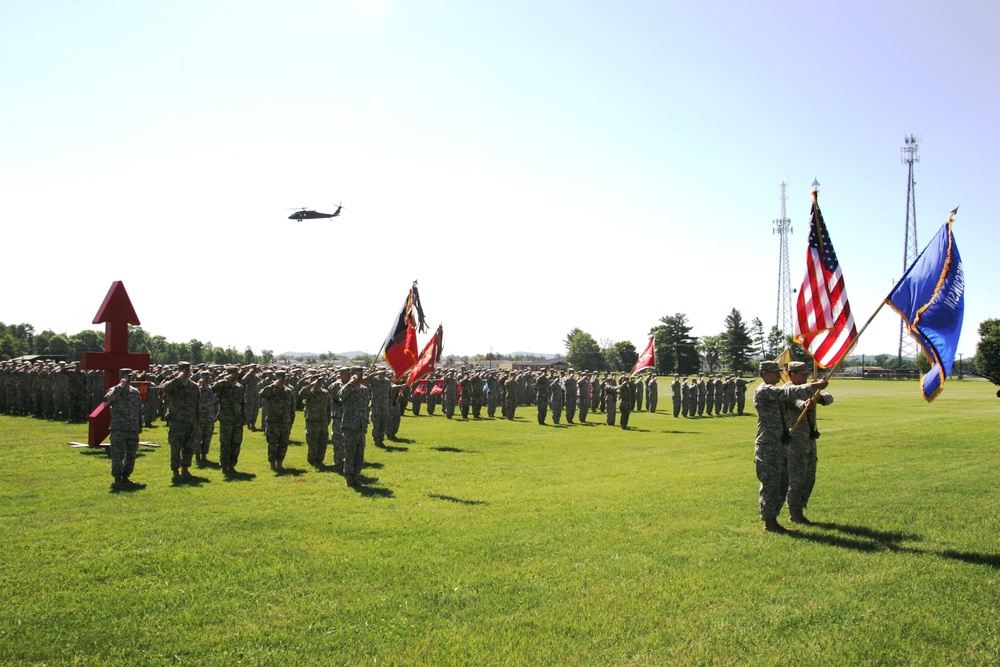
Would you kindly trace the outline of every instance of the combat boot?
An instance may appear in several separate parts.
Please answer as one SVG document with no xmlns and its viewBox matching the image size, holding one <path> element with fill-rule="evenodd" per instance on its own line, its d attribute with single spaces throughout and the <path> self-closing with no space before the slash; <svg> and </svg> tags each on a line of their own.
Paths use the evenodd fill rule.
<svg viewBox="0 0 1000 667">
<path fill-rule="evenodd" d="M 766 532 L 780 534 L 784 534 L 789 532 L 789 530 L 785 528 L 778 523 L 777 518 L 764 519 L 763 531 Z"/>
<path fill-rule="evenodd" d="M 345 482 L 348 487 L 354 488 L 356 485 L 355 476 L 348 473 L 345 477 Z"/>
<path fill-rule="evenodd" d="M 802 508 L 796 509 L 789 508 L 790 521 L 797 524 L 806 525 L 814 525 L 808 518 L 804 516 Z"/>
</svg>

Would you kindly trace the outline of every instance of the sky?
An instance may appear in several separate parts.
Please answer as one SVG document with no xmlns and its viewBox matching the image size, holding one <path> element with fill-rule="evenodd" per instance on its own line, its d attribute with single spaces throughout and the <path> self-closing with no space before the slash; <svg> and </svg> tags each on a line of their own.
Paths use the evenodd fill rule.
<svg viewBox="0 0 1000 667">
<path fill-rule="evenodd" d="M 601 342 L 632 341 L 640 350 L 661 316 L 684 313 L 695 336 L 719 334 L 732 308 L 768 327 L 777 323 L 780 185 L 786 182 L 791 282 L 796 289 L 804 276 L 811 183 L 819 180 L 819 199 L 860 327 L 903 274 L 908 167 L 900 161 L 904 136 L 919 137 L 915 193 L 918 246 L 922 249 L 959 204 L 954 230 L 966 275 L 966 311 L 959 352 L 974 355 L 980 321 L 1000 316 L 994 271 L 1000 233 L 986 203 L 996 184 L 1000 4 L 981 2 L 569 2 L 537 0 L 490 2 L 363 0 L 85 2 L 41 1 L 0 4 L 0 221 L 6 281 L 0 296 L 0 321 L 71 334 L 89 327 L 112 281 L 123 280 L 144 329 L 178 343 L 192 339 L 241 350 L 377 353 L 412 282 L 417 279 L 430 328 L 444 324 L 446 353 L 565 353 L 565 336 L 577 326 Z M 884 307 L 864 333 L 854 352 L 896 354 L 900 319 Z M 296 206 L 330 212 L 343 202 L 341 218 L 298 222 L 286 218 Z"/>
</svg>

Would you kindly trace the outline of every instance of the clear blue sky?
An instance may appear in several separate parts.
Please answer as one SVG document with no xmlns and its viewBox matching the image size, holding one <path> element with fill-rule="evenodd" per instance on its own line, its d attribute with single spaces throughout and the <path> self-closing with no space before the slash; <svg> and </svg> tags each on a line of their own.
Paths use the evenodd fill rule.
<svg viewBox="0 0 1000 667">
<path fill-rule="evenodd" d="M 642 343 L 662 314 L 686 313 L 696 335 L 719 334 L 730 309 L 775 324 L 779 246 L 772 232 L 782 180 L 788 182 L 792 284 L 804 274 L 809 191 L 814 178 L 859 324 L 869 316 L 902 273 L 907 168 L 899 161 L 904 135 L 921 136 L 916 192 L 919 246 L 929 241 L 952 208 L 961 204 L 955 231 L 965 264 L 967 309 L 960 352 L 974 354 L 979 321 L 1000 315 L 994 268 L 1000 239 L 988 200 L 996 185 L 1000 5 L 982 2 L 701 3 L 495 2 L 94 2 L 5 3 L 0 9 L 0 201 L 7 286 L 0 298 L 0 320 L 72 333 L 88 327 L 112 281 L 123 279 L 145 329 L 178 342 L 195 338 L 225 347 L 310 351 L 377 350 L 413 279 L 418 279 L 431 327 L 444 322 L 447 353 L 561 351 L 568 330 L 578 326 L 598 339 Z M 867 355 L 896 352 L 899 320 L 885 308 L 856 348 Z M 292 222 L 284 208 L 301 206 L 330 211 L 343 200 L 343 216 L 333 221 Z"/>
</svg>

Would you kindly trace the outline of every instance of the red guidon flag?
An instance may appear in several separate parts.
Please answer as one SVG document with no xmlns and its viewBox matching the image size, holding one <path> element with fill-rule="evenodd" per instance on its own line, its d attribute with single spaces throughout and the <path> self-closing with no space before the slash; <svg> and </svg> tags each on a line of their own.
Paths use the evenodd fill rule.
<svg viewBox="0 0 1000 667">
<path fill-rule="evenodd" d="M 631 372 L 633 375 L 647 368 L 655 368 L 655 337 L 651 337 L 648 344 L 635 365 Z"/>
<path fill-rule="evenodd" d="M 386 361 L 393 370 L 396 381 L 400 380 L 411 367 L 416 363 L 418 347 L 416 337 L 417 328 L 425 332 L 426 326 L 417 288 L 415 281 L 400 311 L 395 319 L 383 346 L 384 354 Z"/>
<path fill-rule="evenodd" d="M 436 363 L 440 361 L 443 351 L 443 328 L 439 325 L 437 330 L 422 352 L 419 359 L 411 369 L 407 384 L 411 386 L 434 371 Z"/>
</svg>

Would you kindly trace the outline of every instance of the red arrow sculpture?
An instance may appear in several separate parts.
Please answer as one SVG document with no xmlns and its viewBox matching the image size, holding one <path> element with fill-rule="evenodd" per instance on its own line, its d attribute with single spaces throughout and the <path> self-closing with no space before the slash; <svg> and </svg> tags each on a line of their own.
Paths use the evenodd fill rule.
<svg viewBox="0 0 1000 667">
<path fill-rule="evenodd" d="M 134 370 L 149 370 L 150 355 L 145 353 L 128 353 L 128 325 L 140 325 L 140 323 L 122 281 L 114 281 L 93 321 L 94 324 L 106 323 L 104 346 L 104 352 L 81 352 L 81 368 L 85 370 L 104 370 L 104 394 L 120 381 L 119 370 L 123 368 L 130 368 Z M 92 447 L 98 447 L 110 433 L 110 408 L 106 402 L 102 402 L 89 416 L 89 427 L 88 444 Z"/>
</svg>

